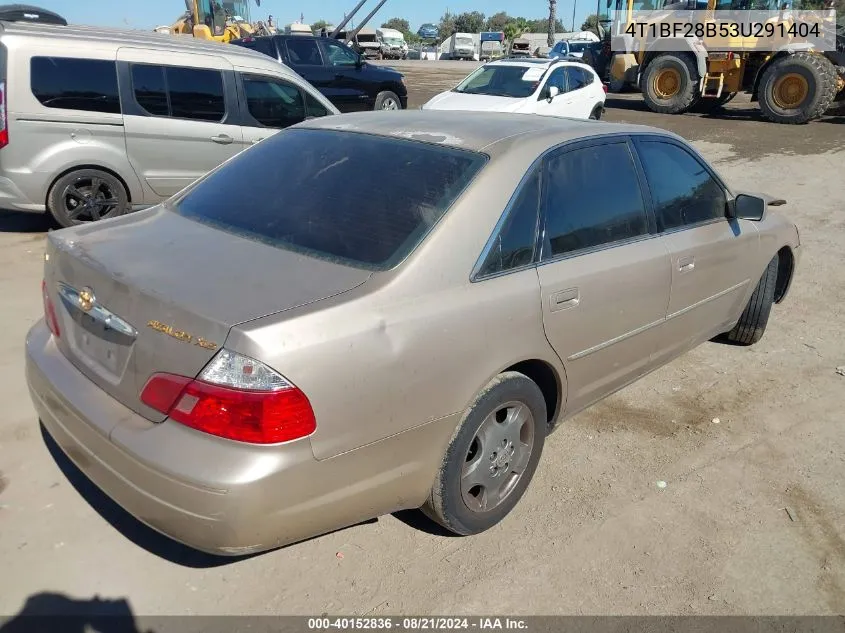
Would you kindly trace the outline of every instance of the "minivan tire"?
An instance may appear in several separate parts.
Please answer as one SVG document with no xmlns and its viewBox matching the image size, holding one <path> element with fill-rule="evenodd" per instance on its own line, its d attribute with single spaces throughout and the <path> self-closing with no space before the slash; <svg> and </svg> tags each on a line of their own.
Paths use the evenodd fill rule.
<svg viewBox="0 0 845 633">
<path fill-rule="evenodd" d="M 480 392 L 452 436 L 427 501 L 421 509 L 429 518 L 455 534 L 465 536 L 481 533 L 501 522 L 517 504 L 529 485 L 541 457 L 548 427 L 546 402 L 538 385 L 520 372 L 504 372 L 493 380 Z M 471 462 L 477 463 L 479 480 L 489 485 L 473 485 L 475 478 L 465 481 L 464 467 Z M 484 507 L 494 501 L 493 507 Z"/>
<path fill-rule="evenodd" d="M 70 227 L 123 215 L 129 211 L 129 195 L 123 183 L 111 173 L 96 169 L 79 169 L 68 173 L 56 180 L 49 192 L 47 203 L 48 210 L 61 227 Z"/>
<path fill-rule="evenodd" d="M 401 102 L 398 96 L 394 93 L 390 91 L 382 91 L 377 96 L 375 102 L 375 110 L 401 110 L 402 108 Z"/>
<path fill-rule="evenodd" d="M 774 257 L 767 266 L 738 322 L 733 329 L 719 337 L 718 341 L 736 345 L 749 346 L 755 344 L 761 340 L 766 328 L 774 301 L 778 275 L 779 257 Z"/>
</svg>

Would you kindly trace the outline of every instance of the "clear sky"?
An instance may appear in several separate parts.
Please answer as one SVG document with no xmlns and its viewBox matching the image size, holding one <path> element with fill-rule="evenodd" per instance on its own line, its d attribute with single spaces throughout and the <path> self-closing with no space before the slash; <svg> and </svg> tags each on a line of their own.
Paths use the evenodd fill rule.
<svg viewBox="0 0 845 633">
<path fill-rule="evenodd" d="M 169 25 L 179 17 L 184 10 L 184 0 L 28 0 L 28 3 L 57 12 L 72 23 L 128 28 L 151 29 L 160 25 Z M 436 23 L 447 8 L 454 13 L 477 10 L 488 16 L 503 10 L 512 15 L 532 19 L 548 16 L 548 0 L 407 0 L 388 0 L 371 21 L 380 24 L 393 16 L 408 19 L 414 31 L 425 22 Z M 307 24 L 323 19 L 336 24 L 357 4 L 358 0 L 261 0 L 261 7 L 256 7 L 255 0 L 251 0 L 252 20 L 265 19 L 271 14 L 279 26 L 298 20 L 302 14 Z M 558 15 L 568 29 L 571 25 L 574 7 L 577 30 L 587 14 L 595 13 L 596 0 L 558 0 Z M 355 17 L 363 18 L 375 7 L 379 0 L 368 0 Z"/>
</svg>

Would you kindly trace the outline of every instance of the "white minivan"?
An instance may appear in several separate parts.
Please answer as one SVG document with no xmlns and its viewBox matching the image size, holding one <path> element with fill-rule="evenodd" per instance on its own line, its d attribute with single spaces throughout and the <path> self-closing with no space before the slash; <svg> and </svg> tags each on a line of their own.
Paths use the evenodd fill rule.
<svg viewBox="0 0 845 633">
<path fill-rule="evenodd" d="M 244 149 L 286 127 L 310 118 L 340 113 L 319 91 L 291 70 L 264 55 L 245 48 L 162 34 L 16 22 L 0 22 L 0 208 L 37 212 L 49 211 L 63 227 L 114 217 L 164 201 Z"/>
</svg>

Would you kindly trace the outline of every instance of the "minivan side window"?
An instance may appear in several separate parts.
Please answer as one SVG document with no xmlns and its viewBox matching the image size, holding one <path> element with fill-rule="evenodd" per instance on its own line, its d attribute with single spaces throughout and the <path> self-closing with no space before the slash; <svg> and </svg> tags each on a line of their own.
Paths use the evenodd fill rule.
<svg viewBox="0 0 845 633">
<path fill-rule="evenodd" d="M 116 65 L 115 61 L 88 59 L 52 57 L 32 57 L 30 67 L 32 93 L 44 107 L 121 114 Z"/>
<path fill-rule="evenodd" d="M 647 235 L 648 227 L 645 206 L 634 161 L 626 142 L 622 141 L 566 151 L 550 158 L 548 162 L 545 233 L 543 248 L 543 260 Z M 608 174 L 612 175 L 612 183 L 608 183 Z"/>
<path fill-rule="evenodd" d="M 279 129 L 288 127 L 304 121 L 306 117 L 306 106 L 301 92 L 297 87 L 286 82 L 259 77 L 244 75 L 243 81 L 249 113 L 257 122 L 266 127 Z"/>
<path fill-rule="evenodd" d="M 194 68 L 141 64 L 132 64 L 131 69 L 133 88 L 136 103 L 151 115 L 200 121 L 219 122 L 225 117 L 226 109 L 222 75 L 220 71 Z"/>
<path fill-rule="evenodd" d="M 501 229 L 494 239 L 493 245 L 478 275 L 485 276 L 503 272 L 531 264 L 534 260 L 537 235 L 537 228 L 540 198 L 540 169 L 536 169 L 522 187 Z"/>
<path fill-rule="evenodd" d="M 703 165 L 693 155 L 676 145 L 658 141 L 639 141 L 638 149 L 654 203 L 659 230 L 671 230 L 719 219 L 725 219 L 726 197 L 724 190 Z"/>
</svg>

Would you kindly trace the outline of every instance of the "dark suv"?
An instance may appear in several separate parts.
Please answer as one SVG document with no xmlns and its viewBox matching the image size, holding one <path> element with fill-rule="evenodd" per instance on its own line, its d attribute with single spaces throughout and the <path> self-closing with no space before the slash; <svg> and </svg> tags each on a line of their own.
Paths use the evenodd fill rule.
<svg viewBox="0 0 845 633">
<path fill-rule="evenodd" d="M 326 37 L 312 37 L 305 35 L 276 35 L 244 38 L 231 43 L 263 53 L 290 67 L 323 94 L 342 112 L 369 110 L 395 110 L 407 108 L 407 90 L 403 75 L 392 69 L 369 64 L 360 55 L 338 40 Z"/>
</svg>

